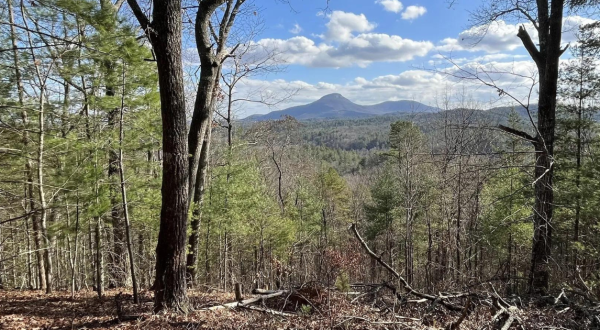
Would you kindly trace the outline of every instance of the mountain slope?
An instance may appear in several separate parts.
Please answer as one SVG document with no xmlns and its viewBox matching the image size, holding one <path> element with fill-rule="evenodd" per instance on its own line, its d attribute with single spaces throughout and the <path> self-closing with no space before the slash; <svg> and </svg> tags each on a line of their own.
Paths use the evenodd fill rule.
<svg viewBox="0 0 600 330">
<path fill-rule="evenodd" d="M 282 110 L 273 112 L 263 115 L 254 115 L 246 118 L 247 121 L 257 121 L 278 119 L 286 115 L 291 116 L 299 120 L 318 119 L 350 119 L 371 117 L 385 114 L 423 112 L 436 112 L 440 109 L 424 105 L 415 101 L 401 100 L 403 101 L 389 101 L 373 105 L 360 105 L 356 104 L 339 94 L 335 93 L 324 96 L 318 100 L 308 104 L 292 107 Z"/>
</svg>

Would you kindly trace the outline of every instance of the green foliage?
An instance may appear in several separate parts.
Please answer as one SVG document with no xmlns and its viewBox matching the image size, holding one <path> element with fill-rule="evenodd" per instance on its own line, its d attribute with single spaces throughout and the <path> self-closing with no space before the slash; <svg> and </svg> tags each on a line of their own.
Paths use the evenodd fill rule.
<svg viewBox="0 0 600 330">
<path fill-rule="evenodd" d="M 281 256 L 286 248 L 295 235 L 295 226 L 290 218 L 282 215 L 277 202 L 269 192 L 265 182 L 261 176 L 258 165 L 255 161 L 241 158 L 237 151 L 230 156 L 229 165 L 213 169 L 203 211 L 204 216 L 214 227 L 213 234 L 224 234 L 226 231 L 245 243 L 249 248 L 257 246 L 269 245 Z"/>
<path fill-rule="evenodd" d="M 377 177 L 371 188 L 371 201 L 365 204 L 365 214 L 367 221 L 367 238 L 372 240 L 389 229 L 398 217 L 398 209 L 400 202 L 399 187 L 397 177 L 391 168 L 394 166 L 390 161 L 384 167 L 383 171 Z"/>
<path fill-rule="evenodd" d="M 304 304 L 300 306 L 300 314 L 304 316 L 310 316 L 308 315 L 312 314 L 312 307 L 310 305 L 306 305 Z"/>
<path fill-rule="evenodd" d="M 336 277 L 335 286 L 340 292 L 345 292 L 343 293 L 349 292 L 350 288 L 350 280 L 348 275 L 346 271 L 343 271 Z"/>
</svg>

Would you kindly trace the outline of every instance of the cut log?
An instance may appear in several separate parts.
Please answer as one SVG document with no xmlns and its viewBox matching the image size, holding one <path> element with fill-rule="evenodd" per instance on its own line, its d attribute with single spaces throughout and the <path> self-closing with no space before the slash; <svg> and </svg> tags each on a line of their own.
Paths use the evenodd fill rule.
<svg viewBox="0 0 600 330">
<path fill-rule="evenodd" d="M 243 299 L 242 295 L 241 284 L 236 282 L 234 286 L 235 290 L 236 301 L 242 301 Z"/>
<path fill-rule="evenodd" d="M 224 304 L 210 307 L 203 310 L 216 310 L 226 308 L 234 308 L 240 306 L 246 306 L 257 302 L 261 302 L 271 298 L 277 297 L 282 295 L 288 292 L 287 290 L 280 290 L 282 291 L 277 291 L 273 293 L 243 300 L 238 302 L 239 301 Z"/>
</svg>

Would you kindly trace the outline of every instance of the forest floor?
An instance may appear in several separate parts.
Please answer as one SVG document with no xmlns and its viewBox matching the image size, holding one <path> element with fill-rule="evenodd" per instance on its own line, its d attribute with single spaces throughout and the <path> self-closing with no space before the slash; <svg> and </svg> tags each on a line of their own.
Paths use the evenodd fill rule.
<svg viewBox="0 0 600 330">
<path fill-rule="evenodd" d="M 263 311 L 241 308 L 224 308 L 216 310 L 208 310 L 204 308 L 234 301 L 234 295 L 229 293 L 209 293 L 190 290 L 189 295 L 194 311 L 184 315 L 172 313 L 152 314 L 152 292 L 142 291 L 140 304 L 134 304 L 128 291 L 119 297 L 122 307 L 118 314 L 116 298 L 120 290 L 107 290 L 103 300 L 98 299 L 96 292 L 89 290 L 77 292 L 73 299 L 69 292 L 61 291 L 48 295 L 40 291 L 0 290 L 0 329 L 184 329 L 188 330 L 203 329 L 340 329 L 443 329 L 461 316 L 461 312 L 448 312 L 442 307 L 430 308 L 430 304 L 412 304 L 404 306 L 395 306 L 391 296 L 384 308 L 375 300 L 361 301 L 342 293 L 326 290 L 310 298 L 312 306 L 302 305 L 285 295 L 265 301 L 266 305 L 254 304 Z M 571 311 L 561 311 L 555 308 L 524 307 L 518 312 L 524 329 L 578 329 L 577 314 Z M 493 313 L 488 306 L 476 306 L 460 325 L 460 329 L 492 329 L 491 324 Z M 267 314 L 264 310 L 283 312 L 286 316 Z M 119 321 L 127 316 L 135 315 L 137 319 L 129 321 Z"/>
</svg>

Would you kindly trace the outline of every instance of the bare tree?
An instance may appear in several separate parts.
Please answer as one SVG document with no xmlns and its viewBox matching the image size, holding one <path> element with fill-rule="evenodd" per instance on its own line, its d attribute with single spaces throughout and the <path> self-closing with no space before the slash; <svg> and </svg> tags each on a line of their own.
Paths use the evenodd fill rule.
<svg viewBox="0 0 600 330">
<path fill-rule="evenodd" d="M 548 291 L 550 274 L 550 260 L 552 241 L 552 224 L 554 196 L 553 185 L 554 153 L 557 90 L 559 69 L 559 59 L 567 47 L 561 48 L 563 14 L 566 8 L 585 5 L 593 1 L 579 1 L 567 2 L 563 0 L 544 1 L 520 0 L 506 0 L 501 2 L 495 1 L 485 4 L 473 17 L 476 25 L 486 27 L 499 19 L 506 18 L 527 21 L 537 33 L 537 47 L 524 23 L 520 26 L 517 35 L 537 67 L 538 83 L 538 103 L 537 124 L 532 121 L 535 131 L 535 137 L 529 133 L 504 126 L 499 127 L 506 132 L 520 137 L 532 143 L 536 152 L 535 179 L 533 183 L 535 196 L 534 215 L 534 233 L 531 258 L 531 268 L 529 278 L 529 292 L 543 294 Z M 510 91 L 504 90 L 492 81 L 482 78 L 479 74 L 474 76 L 485 84 L 497 89 L 500 95 L 510 95 Z"/>
</svg>

